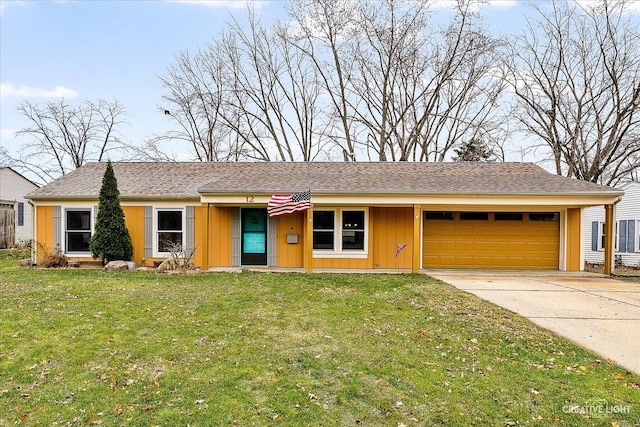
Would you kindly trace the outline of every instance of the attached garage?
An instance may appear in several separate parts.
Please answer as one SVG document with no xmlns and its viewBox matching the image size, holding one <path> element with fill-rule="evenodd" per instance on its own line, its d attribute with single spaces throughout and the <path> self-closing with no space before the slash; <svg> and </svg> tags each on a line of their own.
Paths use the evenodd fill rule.
<svg viewBox="0 0 640 427">
<path fill-rule="evenodd" d="M 560 215 L 556 212 L 529 213 L 511 212 L 434 212 L 426 211 L 423 215 L 423 268 L 543 270 L 559 270 L 560 248 Z"/>
<path fill-rule="evenodd" d="M 361 270 L 419 271 L 434 268 L 579 271 L 584 267 L 583 214 L 584 207 L 605 205 L 605 272 L 612 272 L 615 206 L 624 191 L 552 174 L 533 164 L 492 162 L 248 162 L 144 163 L 123 162 L 113 164 L 134 248 L 134 261 L 147 265 L 166 256 L 162 247 L 152 242 L 168 231 L 157 220 L 164 212 L 180 219 L 169 231 L 176 241 L 189 242 L 199 248 L 193 261 L 201 268 L 255 267 L 264 268 L 298 268 L 306 271 Z M 95 163 L 86 165 L 29 194 L 35 208 L 35 238 L 39 243 L 71 255 L 76 260 L 91 259 L 91 253 L 78 251 L 66 242 L 65 213 L 92 211 L 97 204 L 105 164 Z M 309 193 L 310 200 L 302 211 L 267 218 L 269 202 Z"/>
</svg>

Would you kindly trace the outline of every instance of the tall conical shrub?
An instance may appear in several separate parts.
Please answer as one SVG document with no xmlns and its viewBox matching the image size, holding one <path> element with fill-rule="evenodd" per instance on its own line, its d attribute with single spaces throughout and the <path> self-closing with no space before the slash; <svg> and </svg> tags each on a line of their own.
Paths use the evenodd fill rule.
<svg viewBox="0 0 640 427">
<path fill-rule="evenodd" d="M 95 226 L 95 230 L 89 242 L 89 248 L 93 257 L 102 259 L 103 264 L 109 261 L 116 260 L 130 260 L 133 254 L 133 249 L 130 235 L 125 224 L 124 214 L 120 202 L 120 195 L 117 182 L 111 162 L 109 160 L 103 178 L 99 198 L 98 212 Z"/>
</svg>

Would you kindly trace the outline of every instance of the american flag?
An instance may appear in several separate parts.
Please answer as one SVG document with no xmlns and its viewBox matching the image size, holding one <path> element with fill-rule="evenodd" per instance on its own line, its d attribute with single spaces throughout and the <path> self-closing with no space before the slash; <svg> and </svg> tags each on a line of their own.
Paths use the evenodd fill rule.
<svg viewBox="0 0 640 427">
<path fill-rule="evenodd" d="M 293 213 L 294 212 L 308 210 L 311 206 L 310 200 L 311 196 L 310 190 L 293 194 L 276 194 L 272 196 L 268 203 L 267 211 L 268 211 L 270 217 Z"/>
</svg>

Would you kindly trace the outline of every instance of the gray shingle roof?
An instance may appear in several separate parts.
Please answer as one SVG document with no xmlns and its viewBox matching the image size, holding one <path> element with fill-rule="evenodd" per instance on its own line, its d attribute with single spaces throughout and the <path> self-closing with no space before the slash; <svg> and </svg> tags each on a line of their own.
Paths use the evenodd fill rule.
<svg viewBox="0 0 640 427">
<path fill-rule="evenodd" d="M 266 162 L 210 163 L 139 163 L 117 162 L 113 164 L 122 199 L 162 199 L 199 198 L 200 194 L 233 194 L 244 193 L 263 194 L 298 192 L 309 189 L 316 194 L 364 194 L 513 195 L 610 195 L 623 194 L 620 190 L 587 182 L 554 175 L 531 163 L 480 163 L 474 162 L 442 163 L 383 162 L 374 163 L 354 162 Z M 105 167 L 105 163 L 91 163 L 29 194 L 31 199 L 63 198 L 97 198 Z"/>
</svg>

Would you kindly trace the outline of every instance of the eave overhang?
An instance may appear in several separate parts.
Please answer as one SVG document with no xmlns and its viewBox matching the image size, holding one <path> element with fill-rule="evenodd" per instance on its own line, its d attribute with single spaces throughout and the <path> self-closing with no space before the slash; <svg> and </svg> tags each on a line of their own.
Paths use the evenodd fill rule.
<svg viewBox="0 0 640 427">
<path fill-rule="evenodd" d="M 312 206 L 325 205 L 353 205 L 364 206 L 368 205 L 411 206 L 419 205 L 425 207 L 468 206 L 499 206 L 506 207 L 513 206 L 582 207 L 595 206 L 616 203 L 623 196 L 623 191 L 609 191 L 605 193 L 572 193 L 550 194 L 474 194 L 454 193 L 412 194 L 382 193 L 360 194 L 344 194 L 312 192 L 311 199 Z M 201 194 L 201 202 L 220 206 L 259 205 L 266 205 L 272 194 L 256 193 L 244 193 L 240 194 L 224 193 Z"/>
</svg>

